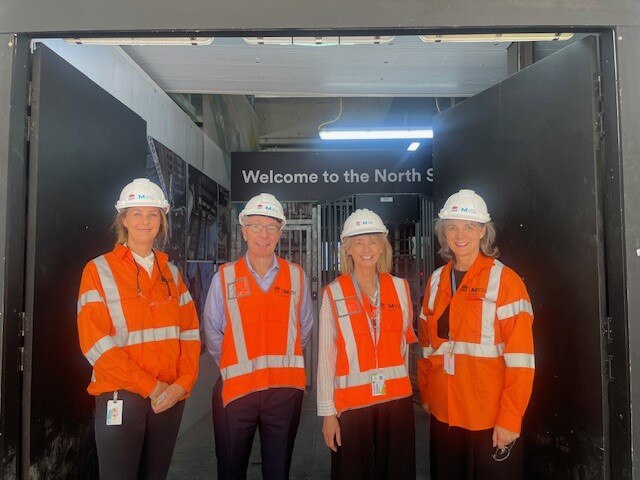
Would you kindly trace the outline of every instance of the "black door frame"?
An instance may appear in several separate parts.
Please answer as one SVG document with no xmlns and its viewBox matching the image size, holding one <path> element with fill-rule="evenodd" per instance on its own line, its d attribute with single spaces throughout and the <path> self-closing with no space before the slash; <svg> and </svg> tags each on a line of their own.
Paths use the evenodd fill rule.
<svg viewBox="0 0 640 480">
<path fill-rule="evenodd" d="M 602 332 L 611 337 L 609 348 L 613 356 L 611 366 L 614 379 L 609 388 L 611 459 L 611 478 L 631 478 L 632 471 L 640 471 L 640 438 L 634 439 L 630 435 L 632 425 L 640 425 L 639 418 L 631 418 L 631 404 L 640 405 L 640 388 L 630 379 L 630 365 L 640 365 L 640 331 L 628 318 L 640 318 L 640 262 L 635 251 L 640 247 L 640 221 L 634 207 L 640 204 L 640 168 L 637 164 L 640 157 L 640 145 L 636 132 L 640 131 L 640 61 L 635 47 L 640 43 L 640 27 L 617 27 L 612 29 L 589 28 L 584 31 L 601 32 L 602 97 L 605 113 L 603 120 L 605 162 L 607 173 L 605 179 L 605 249 L 607 261 L 606 273 L 608 312 L 612 319 L 610 332 Z M 0 294 L 0 318 L 3 322 L 1 336 L 2 362 L 0 430 L 3 476 L 18 478 L 21 429 L 19 413 L 22 381 L 18 361 L 21 325 L 20 312 L 24 311 L 24 267 L 26 232 L 26 190 L 28 147 L 28 83 L 30 76 L 30 43 L 32 39 L 29 35 L 0 35 L 3 42 L 0 51 L 10 57 L 0 60 L 0 81 L 9 80 L 0 90 L 0 128 L 0 156 L 0 187 L 6 186 L 6 195 L 0 202 L 0 235 L 4 236 L 4 244 L 0 243 L 0 259 L 4 255 L 3 290 Z M 434 29 L 396 30 L 398 35 L 424 33 Z M 506 31 L 504 28 L 475 28 L 474 31 Z M 227 35 L 246 36 L 253 32 L 223 32 Z M 437 33 L 445 33 L 452 29 L 440 29 Z M 48 36 L 61 37 L 60 32 Z M 110 35 L 101 31 L 101 37 Z"/>
</svg>

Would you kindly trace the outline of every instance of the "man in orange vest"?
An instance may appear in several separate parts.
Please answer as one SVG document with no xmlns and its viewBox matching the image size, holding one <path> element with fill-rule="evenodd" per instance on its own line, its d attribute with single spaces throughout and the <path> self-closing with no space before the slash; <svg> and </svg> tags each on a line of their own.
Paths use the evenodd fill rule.
<svg viewBox="0 0 640 480">
<path fill-rule="evenodd" d="M 310 287 L 306 276 L 300 265 L 290 263 L 274 254 L 286 221 L 282 206 L 272 194 L 263 193 L 250 199 L 239 215 L 243 238 L 247 243 L 247 254 L 237 261 L 225 264 L 214 277 L 208 294 L 203 318 L 207 348 L 220 368 L 220 374 L 213 391 L 213 418 L 219 479 L 245 479 L 256 427 L 260 429 L 263 479 L 288 479 L 293 447 L 297 431 L 306 379 L 302 350 L 309 340 L 313 323 L 313 316 Z"/>
</svg>

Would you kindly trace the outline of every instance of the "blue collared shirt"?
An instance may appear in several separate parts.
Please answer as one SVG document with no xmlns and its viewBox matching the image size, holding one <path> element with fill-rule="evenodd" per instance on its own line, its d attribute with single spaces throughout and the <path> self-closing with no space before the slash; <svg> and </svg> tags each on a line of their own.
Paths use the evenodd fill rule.
<svg viewBox="0 0 640 480">
<path fill-rule="evenodd" d="M 206 348 L 219 366 L 220 360 L 222 343 L 226 326 L 226 318 L 219 272 L 213 277 L 207 296 L 202 320 L 204 327 Z M 310 288 L 306 273 L 303 270 L 303 287 L 301 309 L 301 341 L 303 349 L 310 340 L 313 323 L 313 307 Z M 279 270 L 279 264 L 275 254 L 272 265 L 262 278 L 253 269 L 247 254 L 245 260 L 252 275 L 262 290 L 267 291 L 272 284 Z"/>
</svg>

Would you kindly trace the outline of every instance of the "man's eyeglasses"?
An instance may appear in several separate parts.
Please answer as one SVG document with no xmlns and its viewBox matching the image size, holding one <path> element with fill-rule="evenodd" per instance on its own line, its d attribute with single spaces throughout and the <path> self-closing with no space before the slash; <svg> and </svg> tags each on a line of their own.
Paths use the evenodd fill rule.
<svg viewBox="0 0 640 480">
<path fill-rule="evenodd" d="M 515 439 L 514 441 L 506 445 L 502 448 L 496 446 L 496 450 L 492 456 L 493 460 L 500 462 L 505 461 L 509 456 L 512 449 L 515 444 Z"/>
<path fill-rule="evenodd" d="M 258 234 L 262 232 L 264 228 L 268 234 L 273 235 L 280 231 L 280 227 L 275 225 L 267 225 L 267 226 L 259 224 L 248 224 L 243 226 L 250 228 L 252 232 Z"/>
</svg>

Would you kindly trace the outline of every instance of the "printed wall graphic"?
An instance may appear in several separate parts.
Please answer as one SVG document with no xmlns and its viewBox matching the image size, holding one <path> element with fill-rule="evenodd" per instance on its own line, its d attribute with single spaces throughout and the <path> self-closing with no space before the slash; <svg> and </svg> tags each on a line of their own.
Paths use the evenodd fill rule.
<svg viewBox="0 0 640 480">
<path fill-rule="evenodd" d="M 189 169 L 188 209 L 189 235 L 187 245 L 187 260 L 205 260 L 215 262 L 217 257 L 218 219 L 218 184 L 190 164 Z"/>
<path fill-rule="evenodd" d="M 172 262 L 176 264 L 184 277 L 186 266 L 185 248 L 187 224 L 186 203 L 187 163 L 173 151 L 153 138 L 147 135 L 148 152 L 146 165 L 148 178 L 162 188 L 171 206 L 168 217 L 169 229 L 169 237 L 167 243 L 162 248 L 169 256 Z"/>
<path fill-rule="evenodd" d="M 230 217 L 231 211 L 229 190 L 219 185 L 218 186 L 218 212 L 217 245 L 217 262 L 222 263 L 229 261 L 230 249 Z"/>
<path fill-rule="evenodd" d="M 204 339 L 204 332 L 202 319 L 204 311 L 204 307 L 206 299 L 212 279 L 218 268 L 215 263 L 207 261 L 198 261 L 192 260 L 187 262 L 187 272 L 186 281 L 188 285 L 200 319 L 200 333 L 201 339 Z M 204 342 L 203 347 L 204 350 Z"/>
</svg>

